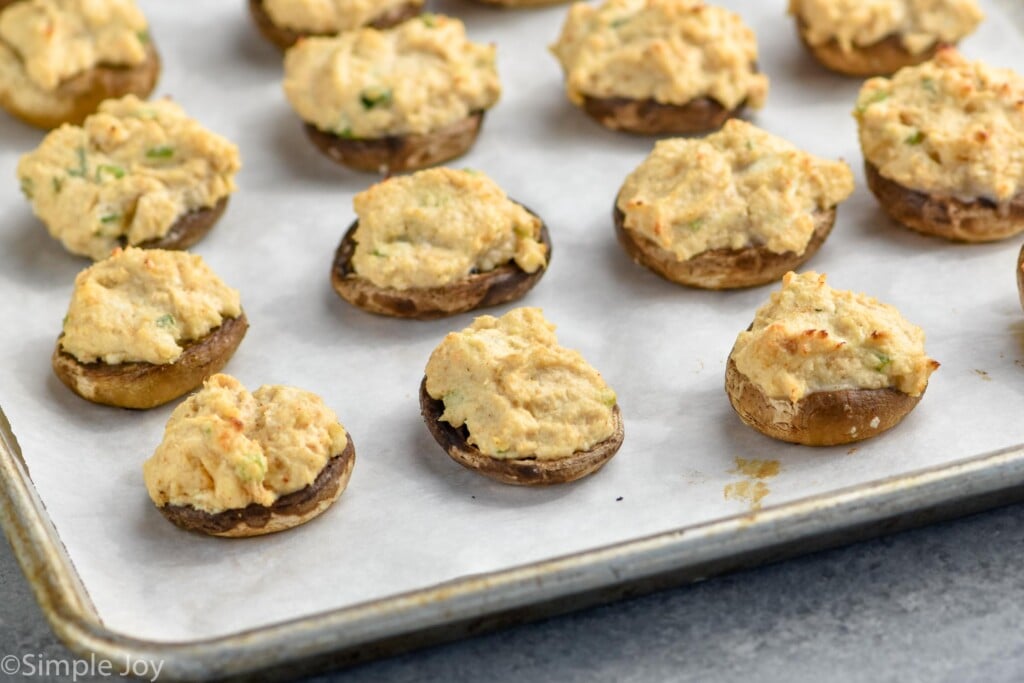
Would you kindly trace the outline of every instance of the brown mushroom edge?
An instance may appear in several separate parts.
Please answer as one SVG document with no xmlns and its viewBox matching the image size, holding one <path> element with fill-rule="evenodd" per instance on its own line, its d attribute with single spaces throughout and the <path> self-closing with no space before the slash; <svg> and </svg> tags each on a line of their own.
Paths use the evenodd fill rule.
<svg viewBox="0 0 1024 683">
<path fill-rule="evenodd" d="M 302 38 L 334 35 L 299 31 L 281 27 L 274 23 L 264 7 L 264 0 L 249 0 L 249 7 L 250 13 L 261 35 L 273 44 L 283 50 L 292 46 Z M 423 4 L 421 0 L 410 1 L 402 5 L 389 9 L 372 20 L 367 26 L 378 29 L 383 29 L 391 27 L 420 14 Z"/>
<path fill-rule="evenodd" d="M 714 249 L 703 252 L 683 261 L 678 260 L 674 253 L 664 249 L 648 238 L 624 227 L 625 214 L 616 205 L 612 210 L 618 241 L 632 259 L 664 278 L 678 284 L 714 290 L 753 287 L 776 281 L 808 260 L 818 251 L 830 233 L 836 218 L 836 207 L 814 212 L 815 228 L 802 255 L 794 252 L 775 253 L 762 246 L 753 246 L 740 249 Z"/>
<path fill-rule="evenodd" d="M 519 299 L 537 284 L 547 270 L 551 258 L 552 246 L 546 225 L 542 221 L 540 239 L 547 249 L 547 263 L 533 273 L 527 273 L 512 261 L 490 271 L 472 274 L 461 280 L 441 286 L 400 289 L 380 287 L 355 273 L 352 260 L 356 246 L 354 235 L 359 224 L 357 220 L 350 226 L 336 251 L 331 273 L 331 282 L 339 296 L 356 307 L 371 313 L 395 317 L 425 320 L 438 318 Z"/>
<path fill-rule="evenodd" d="M 540 7 L 563 4 L 573 0 L 476 0 L 482 4 L 496 6 L 508 9 Z"/>
<path fill-rule="evenodd" d="M 297 491 L 280 497 L 270 506 L 252 504 L 244 508 L 227 510 L 215 513 L 204 511 L 189 505 L 167 505 L 158 508 L 163 516 L 180 528 L 213 536 L 238 538 L 264 535 L 289 529 L 302 524 L 318 516 L 333 504 L 347 487 L 355 461 L 355 448 L 350 434 L 343 452 L 330 458 L 313 483 Z"/>
<path fill-rule="evenodd" d="M 133 246 L 148 249 L 185 250 L 199 241 L 208 233 L 222 216 L 226 209 L 230 197 L 224 196 L 213 206 L 190 211 L 179 218 L 170 228 L 166 234 L 161 237 L 145 241 Z"/>
<path fill-rule="evenodd" d="M 999 203 L 983 198 L 965 202 L 949 196 L 935 196 L 905 187 L 883 176 L 872 163 L 865 161 L 865 172 L 869 187 L 887 214 L 896 221 L 909 228 L 918 232 L 960 242 L 985 242 L 1001 240 L 1024 231 L 1024 193 L 1019 193 L 1007 202 Z"/>
<path fill-rule="evenodd" d="M 417 170 L 441 163 L 463 155 L 472 147 L 479 133 L 484 115 L 483 111 L 472 112 L 468 117 L 429 133 L 386 136 L 379 138 L 348 138 L 322 131 L 312 124 L 304 123 L 304 130 L 311 141 L 320 151 L 334 162 L 359 171 L 385 174 Z"/>
<path fill-rule="evenodd" d="M 623 423 L 618 405 L 613 407 L 613 434 L 587 451 L 578 451 L 567 457 L 553 460 L 540 460 L 529 458 L 506 460 L 493 458 L 482 453 L 467 441 L 469 433 L 465 426 L 457 429 L 440 418 L 444 411 L 444 401 L 430 397 L 426 389 L 426 377 L 423 378 L 419 391 L 421 414 L 430 433 L 452 459 L 465 467 L 490 478 L 507 484 L 529 486 L 540 486 L 572 482 L 595 472 L 607 463 L 621 447 L 624 437 Z"/>
<path fill-rule="evenodd" d="M 1023 245 L 1018 255 L 1016 276 L 1019 298 L 1023 309 L 1024 307 L 1024 247 Z"/>
<path fill-rule="evenodd" d="M 230 359 L 243 339 L 249 326 L 244 311 L 238 317 L 225 319 L 221 325 L 201 339 L 187 342 L 183 346 L 183 353 L 174 363 L 158 364 L 143 362 L 129 362 L 113 365 L 102 362 L 83 363 L 61 348 L 62 335 L 58 338 L 52 358 L 52 366 L 57 377 L 74 393 L 94 403 L 132 409 L 149 409 L 171 401 L 200 386 L 203 381 L 223 368 Z"/>
<path fill-rule="evenodd" d="M 651 98 L 637 99 L 622 97 L 597 97 L 585 96 L 582 108 L 592 118 L 609 129 L 645 135 L 678 134 L 692 134 L 708 132 L 720 128 L 728 119 L 738 116 L 745 107 L 745 102 L 732 109 L 727 109 L 711 98 L 701 97 L 684 104 L 668 104 L 659 102 Z"/>
<path fill-rule="evenodd" d="M 834 38 L 820 45 L 812 45 L 807 38 L 807 25 L 802 19 L 797 19 L 797 31 L 804 46 L 821 65 L 830 70 L 847 76 L 864 78 L 874 76 L 888 76 L 905 67 L 922 63 L 932 58 L 939 48 L 939 43 L 921 53 L 912 53 L 905 48 L 897 35 L 890 35 L 875 43 L 865 46 L 853 45 L 851 50 L 844 50 Z"/>
<path fill-rule="evenodd" d="M 161 73 L 161 60 L 151 40 L 146 46 L 146 58 L 141 64 L 130 67 L 100 64 L 61 83 L 53 93 L 61 100 L 59 107 L 52 111 L 43 112 L 20 109 L 15 101 L 4 93 L 0 91 L 0 107 L 27 124 L 44 129 L 53 129 L 65 123 L 80 125 L 86 117 L 96 112 L 102 101 L 134 94 L 144 99 L 152 92 Z"/>
<path fill-rule="evenodd" d="M 857 442 L 877 435 L 895 426 L 915 407 L 923 395 L 914 397 L 892 388 L 839 390 L 815 392 L 807 395 L 795 403 L 785 399 L 772 399 L 738 370 L 730 352 L 725 379 L 725 388 L 732 406 L 743 422 L 766 436 L 792 443 L 811 446 L 831 446 Z"/>
</svg>

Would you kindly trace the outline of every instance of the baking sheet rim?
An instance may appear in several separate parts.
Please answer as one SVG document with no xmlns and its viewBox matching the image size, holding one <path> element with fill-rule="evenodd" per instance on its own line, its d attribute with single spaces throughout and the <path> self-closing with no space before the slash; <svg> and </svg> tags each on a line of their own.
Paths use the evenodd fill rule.
<svg viewBox="0 0 1024 683">
<path fill-rule="evenodd" d="M 10 426 L 0 407 L 0 523 L 42 609 L 57 636 L 79 656 L 95 656 L 123 667 L 127 661 L 163 661 L 162 680 L 197 680 L 241 675 L 284 665 L 300 670 L 314 661 L 332 657 L 331 664 L 355 662 L 588 605 L 613 601 L 631 587 L 662 577 L 653 588 L 689 583 L 729 571 L 973 512 L 1024 499 L 1024 444 L 915 472 L 617 544 L 487 574 L 467 576 L 427 588 L 212 639 L 183 642 L 144 641 L 106 628 L 98 616 L 36 492 Z M 939 515 L 927 513 L 941 504 L 947 511 Z M 955 508 L 960 501 L 974 501 L 969 507 Z M 499 617 L 518 611 L 520 616 Z"/>
</svg>

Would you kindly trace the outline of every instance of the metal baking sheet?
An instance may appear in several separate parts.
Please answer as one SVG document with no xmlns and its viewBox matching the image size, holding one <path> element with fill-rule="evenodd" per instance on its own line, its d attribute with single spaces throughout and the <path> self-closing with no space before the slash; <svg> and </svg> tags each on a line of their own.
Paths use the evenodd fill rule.
<svg viewBox="0 0 1024 683">
<path fill-rule="evenodd" d="M 220 225 L 195 250 L 240 291 L 253 327 L 227 370 L 248 385 L 286 383 L 317 391 L 336 410 L 356 441 L 357 463 L 349 489 L 325 516 L 290 533 L 240 542 L 182 533 L 164 521 L 144 494 L 140 465 L 158 444 L 170 407 L 138 413 L 93 406 L 70 394 L 50 373 L 49 357 L 77 270 L 88 264 L 65 253 L 35 220 L 12 179 L 17 157 L 37 145 L 41 134 L 3 117 L 0 128 L 0 203 L 8 209 L 0 241 L 0 311 L 6 332 L 0 339 L 0 403 L 11 425 L 0 424 L 0 517 L 58 633 L 75 649 L 118 659 L 160 656 L 168 677 L 191 679 L 311 660 L 333 663 L 486 628 L 502 618 L 523 618 L 670 582 L 695 579 L 729 568 L 1016 498 L 1024 478 L 1023 429 L 1008 417 L 1023 409 L 1024 322 L 1013 279 L 1018 241 L 963 247 L 917 236 L 888 222 L 865 189 L 851 111 L 858 83 L 827 74 L 811 63 L 798 44 L 782 3 L 721 2 L 742 13 L 759 35 L 762 68 L 773 79 L 767 107 L 751 120 L 819 155 L 846 158 L 857 171 L 858 191 L 841 209 L 834 234 L 807 267 L 828 273 L 834 286 L 868 292 L 895 305 L 928 333 L 928 352 L 943 363 L 920 406 L 897 430 L 853 447 L 809 449 L 775 443 L 745 428 L 732 413 L 722 388 L 724 361 L 733 340 L 772 288 L 722 294 L 674 287 L 631 263 L 615 243 L 609 213 L 621 179 L 649 152 L 651 140 L 604 131 L 566 103 L 557 64 L 545 48 L 558 34 L 566 7 L 510 12 L 455 1 L 434 3 L 430 9 L 463 17 L 474 39 L 497 42 L 505 96 L 488 117 L 476 148 L 456 164 L 482 169 L 547 220 L 555 247 L 551 270 L 523 303 L 543 307 L 566 345 L 580 349 L 618 392 L 626 426 L 626 445 L 602 472 L 577 484 L 544 490 L 509 488 L 484 480 L 449 461 L 421 425 L 415 395 L 428 354 L 447 331 L 468 325 L 472 315 L 425 323 L 372 318 L 339 301 L 327 282 L 332 251 L 351 219 L 351 198 L 373 179 L 336 167 L 312 151 L 281 94 L 279 55 L 257 37 L 241 3 L 160 2 L 142 1 L 166 67 L 157 93 L 173 95 L 193 116 L 240 144 L 244 165 L 239 190 Z M 1022 36 L 1000 4 L 989 0 L 985 25 L 961 46 L 968 55 L 1024 71 Z"/>
</svg>

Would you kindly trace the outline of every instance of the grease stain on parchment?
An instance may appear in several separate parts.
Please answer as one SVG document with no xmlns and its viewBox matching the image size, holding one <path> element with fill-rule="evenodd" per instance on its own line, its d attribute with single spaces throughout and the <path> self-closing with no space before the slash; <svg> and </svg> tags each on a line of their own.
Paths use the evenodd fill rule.
<svg viewBox="0 0 1024 683">
<path fill-rule="evenodd" d="M 725 499 L 746 503 L 752 512 L 761 509 L 761 501 L 771 492 L 765 480 L 771 479 L 779 474 L 781 467 L 779 460 L 746 459 L 739 457 L 735 457 L 735 467 L 729 472 L 744 477 L 741 481 L 730 483 L 725 486 L 723 492 Z"/>
</svg>

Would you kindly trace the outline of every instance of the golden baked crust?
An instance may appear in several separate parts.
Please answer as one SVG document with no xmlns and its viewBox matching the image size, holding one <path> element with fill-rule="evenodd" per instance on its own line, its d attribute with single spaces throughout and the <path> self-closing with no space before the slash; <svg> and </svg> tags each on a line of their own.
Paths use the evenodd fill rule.
<svg viewBox="0 0 1024 683">
<path fill-rule="evenodd" d="M 354 236 L 359 224 L 357 220 L 347 230 L 336 252 L 331 272 L 331 283 L 338 295 L 356 307 L 375 314 L 424 320 L 437 318 L 520 299 L 538 282 L 547 270 L 547 265 L 529 274 L 512 261 L 490 271 L 475 273 L 461 280 L 441 286 L 398 289 L 378 286 L 354 272 L 352 261 L 356 246 Z M 550 263 L 552 245 L 546 225 L 542 223 L 540 237 L 547 250 L 547 262 Z"/>
<path fill-rule="evenodd" d="M 347 138 L 322 131 L 310 123 L 305 124 L 304 129 L 308 137 L 319 150 L 332 161 L 356 170 L 385 175 L 398 172 L 414 171 L 445 162 L 463 155 L 472 147 L 479 133 L 485 112 L 479 111 L 462 120 L 428 133 L 397 135 L 375 138 Z"/>
<path fill-rule="evenodd" d="M 244 508 L 212 513 L 187 505 L 165 505 L 158 508 L 168 520 L 183 529 L 220 537 L 249 537 L 274 533 L 298 526 L 318 516 L 334 503 L 347 487 L 355 461 L 355 450 L 351 435 L 347 435 L 347 443 L 345 449 L 331 458 L 313 483 L 298 491 L 281 497 L 271 505 L 251 504 Z"/>
<path fill-rule="evenodd" d="M 72 391 L 83 398 L 95 403 L 133 409 L 149 409 L 169 402 L 202 385 L 205 379 L 216 373 L 226 365 L 243 339 L 248 328 L 247 318 L 244 313 L 234 318 L 226 318 L 222 324 L 201 339 L 184 343 L 182 355 L 173 363 L 159 364 L 144 362 L 129 362 L 111 365 L 103 362 L 84 363 L 63 350 L 59 337 L 52 357 L 52 366 L 57 377 Z"/>
<path fill-rule="evenodd" d="M 793 404 L 787 400 L 772 399 L 738 370 L 730 354 L 725 377 L 725 388 L 732 406 L 743 422 L 765 435 L 787 442 L 811 446 L 827 446 L 851 443 L 872 437 L 895 426 L 916 406 L 924 392 L 915 397 L 893 388 L 873 389 L 848 389 L 810 393 Z"/>
<path fill-rule="evenodd" d="M 613 408 L 614 431 L 608 438 L 585 451 L 579 451 L 565 458 L 543 460 L 526 458 L 512 459 L 497 459 L 484 454 L 477 448 L 467 442 L 468 432 L 464 426 L 457 429 L 447 422 L 440 419 L 444 411 L 444 401 L 433 399 L 426 390 L 426 377 L 421 382 L 419 395 L 421 414 L 430 433 L 452 459 L 467 468 L 506 484 L 533 486 L 551 485 L 571 482 L 593 473 L 603 466 L 617 453 L 624 439 L 624 432 L 620 409 L 617 404 Z"/>
<path fill-rule="evenodd" d="M 0 106 L 17 118 L 30 125 L 45 129 L 55 128 L 65 123 L 80 125 L 86 117 L 95 112 L 102 101 L 132 94 L 145 98 L 152 92 L 160 75 L 161 60 L 151 39 L 146 46 L 146 60 L 139 65 L 130 67 L 106 65 L 99 65 L 62 82 L 52 94 L 51 107 L 46 110 L 29 110 L 21 107 L 12 93 L 0 87 Z"/>
<path fill-rule="evenodd" d="M 774 253 L 762 245 L 746 247 L 741 249 L 711 249 L 680 262 L 674 254 L 644 236 L 624 226 L 625 214 L 615 205 L 612 210 L 618 241 L 635 262 L 646 267 L 667 280 L 680 284 L 707 289 L 729 289 L 759 286 L 779 279 L 787 272 L 796 268 L 811 258 L 820 248 L 830 233 L 835 221 L 836 209 L 818 210 L 813 213 L 815 229 L 802 254 L 792 252 Z"/>
<path fill-rule="evenodd" d="M 967 202 L 948 196 L 932 195 L 905 187 L 883 176 L 871 162 L 865 160 L 865 173 L 869 187 L 886 213 L 896 221 L 917 232 L 962 242 L 984 242 L 1001 240 L 1024 231 L 1024 195 L 1019 194 L 1007 202 L 999 203 L 983 198 Z"/>
<path fill-rule="evenodd" d="M 302 32 L 278 26 L 267 13 L 264 7 L 264 0 L 249 0 L 249 11 L 261 35 L 266 39 L 283 50 L 290 47 L 303 38 L 319 35 L 332 35 L 320 33 Z M 396 25 L 419 14 L 422 8 L 422 1 L 411 1 L 397 8 L 390 9 L 366 25 L 374 28 L 383 29 Z"/>
</svg>

